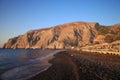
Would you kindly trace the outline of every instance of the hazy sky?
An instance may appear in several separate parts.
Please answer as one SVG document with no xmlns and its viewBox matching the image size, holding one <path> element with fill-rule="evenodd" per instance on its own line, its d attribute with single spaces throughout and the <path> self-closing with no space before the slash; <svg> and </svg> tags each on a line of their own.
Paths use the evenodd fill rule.
<svg viewBox="0 0 120 80">
<path fill-rule="evenodd" d="M 94 22 L 98 22 L 103 25 L 110 25 L 118 23 L 120 23 L 120 0 L 0 0 L 0 46 L 2 46 L 4 42 L 5 42 L 10 38 L 16 36 L 20 34 L 23 34 L 27 31 L 33 29 L 43 28 L 53 26 L 58 24 L 67 23 L 65 22 L 83 21 Z"/>
</svg>

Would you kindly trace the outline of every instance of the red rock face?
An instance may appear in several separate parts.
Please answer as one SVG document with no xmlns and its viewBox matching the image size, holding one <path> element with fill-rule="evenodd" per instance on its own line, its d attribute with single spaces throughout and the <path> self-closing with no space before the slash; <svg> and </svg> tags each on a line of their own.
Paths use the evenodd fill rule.
<svg viewBox="0 0 120 80">
<path fill-rule="evenodd" d="M 9 39 L 8 42 L 5 43 L 4 48 L 61 48 L 59 49 L 63 48 L 67 48 L 80 47 L 90 44 L 94 43 L 96 41 L 103 41 L 104 43 L 104 35 L 99 34 L 98 35 L 98 31 L 97 28 L 101 26 L 97 23 L 93 22 L 71 22 L 73 23 L 68 23 L 55 26 L 54 26 L 50 28 L 41 29 L 28 31 L 28 32 L 24 34 L 14 38 Z M 102 38 L 98 38 L 99 36 L 99 35 L 103 36 Z"/>
</svg>

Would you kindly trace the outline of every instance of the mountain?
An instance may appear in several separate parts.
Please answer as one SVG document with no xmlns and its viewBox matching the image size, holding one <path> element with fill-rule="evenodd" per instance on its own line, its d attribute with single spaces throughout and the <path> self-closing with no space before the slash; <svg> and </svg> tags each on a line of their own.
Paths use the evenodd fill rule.
<svg viewBox="0 0 120 80">
<path fill-rule="evenodd" d="M 120 24 L 118 24 L 111 26 L 103 26 L 98 24 L 100 23 L 94 22 L 70 22 L 72 23 L 67 23 L 58 25 L 48 28 L 33 30 L 31 30 L 22 35 L 20 35 L 16 37 L 10 39 L 4 44 L 3 48 L 45 48 L 56 49 L 60 49 L 67 48 L 65 49 L 72 48 L 78 48 L 83 47 L 87 45 L 91 45 L 105 43 L 109 43 L 113 42 L 117 40 L 120 40 Z M 114 35 L 114 39 L 113 37 Z"/>
</svg>

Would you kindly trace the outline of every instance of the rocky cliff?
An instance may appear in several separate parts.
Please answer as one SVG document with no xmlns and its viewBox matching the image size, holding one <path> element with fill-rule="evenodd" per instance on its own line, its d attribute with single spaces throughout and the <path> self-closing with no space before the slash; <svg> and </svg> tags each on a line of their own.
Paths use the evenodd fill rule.
<svg viewBox="0 0 120 80">
<path fill-rule="evenodd" d="M 31 30 L 22 35 L 20 35 L 16 37 L 10 39 L 4 44 L 3 48 L 48 48 L 53 49 L 58 48 L 56 49 L 67 48 L 74 48 L 81 47 L 86 45 L 93 44 L 97 42 L 100 43 L 100 41 L 104 42 L 105 36 L 102 34 L 101 34 L 99 29 L 100 25 L 98 23 L 94 22 L 71 22 L 73 23 L 68 23 L 59 25 L 52 27 L 43 29 Z M 99 36 L 101 37 L 98 37 Z"/>
</svg>

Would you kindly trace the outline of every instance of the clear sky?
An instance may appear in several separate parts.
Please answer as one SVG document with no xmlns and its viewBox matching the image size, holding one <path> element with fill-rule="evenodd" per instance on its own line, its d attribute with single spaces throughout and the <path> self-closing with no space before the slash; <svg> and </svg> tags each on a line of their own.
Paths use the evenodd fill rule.
<svg viewBox="0 0 120 80">
<path fill-rule="evenodd" d="M 98 22 L 103 25 L 110 25 L 118 23 L 120 23 L 120 0 L 0 0 L 0 46 L 2 46 L 4 42 L 6 42 L 9 38 L 14 37 L 20 34 L 24 34 L 27 31 L 32 29 L 36 29 L 48 27 L 53 26 L 59 24 L 70 22 L 78 21 L 97 22 Z"/>
</svg>

